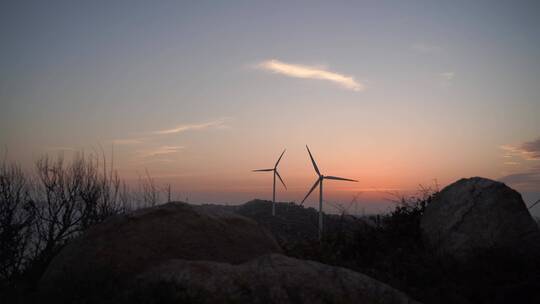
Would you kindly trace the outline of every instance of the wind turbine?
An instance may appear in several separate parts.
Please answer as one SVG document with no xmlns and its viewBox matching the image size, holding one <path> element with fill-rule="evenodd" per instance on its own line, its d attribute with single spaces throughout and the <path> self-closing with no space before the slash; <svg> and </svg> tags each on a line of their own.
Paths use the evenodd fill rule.
<svg viewBox="0 0 540 304">
<path fill-rule="evenodd" d="M 276 186 L 276 176 L 278 177 L 280 181 L 286 189 L 288 189 L 287 188 L 280 175 L 277 169 L 278 165 L 286 150 L 284 150 L 281 154 L 276 163 L 274 167 L 269 169 L 263 169 L 253 170 L 253 172 L 273 172 L 273 186 L 272 207 L 272 216 L 275 216 L 275 206 Z"/>
<path fill-rule="evenodd" d="M 322 236 L 323 224 L 322 210 L 323 196 L 323 182 L 325 179 L 334 180 L 348 181 L 355 182 L 359 181 L 340 177 L 332 176 L 325 176 L 321 174 L 313 157 L 307 145 L 306 146 L 308 152 L 315 171 L 318 176 L 317 180 L 302 201 L 301 204 L 302 206 L 304 202 L 315 189 L 319 185 L 319 240 Z"/>
</svg>

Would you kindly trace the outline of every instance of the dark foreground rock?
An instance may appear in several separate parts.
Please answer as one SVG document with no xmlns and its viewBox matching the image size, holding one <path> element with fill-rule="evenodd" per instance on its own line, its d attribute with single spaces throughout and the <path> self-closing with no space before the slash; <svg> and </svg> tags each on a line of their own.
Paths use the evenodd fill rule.
<svg viewBox="0 0 540 304">
<path fill-rule="evenodd" d="M 537 225 L 529 213 L 519 193 L 502 183 L 483 178 L 475 177 L 474 178 L 462 179 L 444 188 L 427 207 L 421 221 L 421 227 L 427 242 L 441 253 L 451 256 L 459 260 L 465 260 L 482 254 L 488 251 L 498 250 L 515 255 L 532 256 L 540 254 L 540 233 Z"/>
<path fill-rule="evenodd" d="M 203 261 L 171 260 L 139 276 L 134 287 L 127 291 L 119 302 L 132 303 L 313 303 L 383 303 L 387 304 L 398 303 L 417 303 L 402 293 L 376 280 L 357 272 L 338 267 L 334 267 L 311 261 L 300 260 L 277 254 L 263 256 L 240 265 Z"/>
<path fill-rule="evenodd" d="M 206 212 L 183 203 L 169 203 L 160 206 L 137 211 L 127 215 L 113 217 L 91 228 L 80 237 L 74 240 L 59 253 L 50 264 L 40 282 L 40 291 L 46 297 L 60 302 L 104 302 L 128 285 L 136 275 L 170 259 L 203 260 L 232 263 L 241 263 L 264 254 L 273 253 L 280 253 L 281 249 L 271 235 L 257 223 L 245 217 L 225 212 L 220 214 Z"/>
</svg>

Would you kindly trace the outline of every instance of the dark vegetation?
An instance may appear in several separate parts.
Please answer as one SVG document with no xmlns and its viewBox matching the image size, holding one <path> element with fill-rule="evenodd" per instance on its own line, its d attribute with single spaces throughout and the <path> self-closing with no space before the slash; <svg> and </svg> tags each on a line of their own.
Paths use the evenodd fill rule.
<svg viewBox="0 0 540 304">
<path fill-rule="evenodd" d="M 511 252 L 496 250 L 491 251 L 466 262 L 458 262 L 447 256 L 440 256 L 423 242 L 420 227 L 420 220 L 425 208 L 434 198 L 437 192 L 423 191 L 419 196 L 399 199 L 394 210 L 387 214 L 356 218 L 345 214 L 338 216 L 324 216 L 328 228 L 322 241 L 318 241 L 315 234 L 301 241 L 296 239 L 296 235 L 292 235 L 292 242 L 285 237 L 278 238 L 287 255 L 299 258 L 315 260 L 327 264 L 348 268 L 368 275 L 407 293 L 413 298 L 425 303 L 540 303 L 540 259 L 524 259 Z M 279 235 L 283 234 L 282 219 L 278 218 L 274 221 L 265 215 L 269 210 L 269 203 L 253 202 L 240 207 L 240 212 L 253 218 Z M 304 209 L 306 223 L 297 226 L 314 226 L 316 222 L 315 210 Z M 290 205 L 281 204 L 277 214 L 283 214 Z M 266 212 L 255 212 L 256 207 Z M 246 212 L 241 209 L 251 210 Z"/>
<path fill-rule="evenodd" d="M 9 303 L 26 302 L 29 295 L 35 292 L 39 279 L 52 259 L 68 242 L 91 226 L 102 221 L 109 216 L 126 212 L 133 209 L 158 204 L 161 193 L 149 176 L 141 178 L 136 189 L 131 189 L 121 181 L 113 167 L 108 165 L 104 155 L 99 157 L 80 154 L 68 162 L 62 157 L 52 158 L 45 156 L 36 161 L 34 168 L 29 172 L 25 172 L 20 165 L 4 160 L 0 165 L 0 299 L 5 300 Z"/>
<path fill-rule="evenodd" d="M 278 203 L 276 218 L 270 215 L 270 202 L 256 200 L 240 206 L 205 205 L 200 207 L 227 212 L 232 211 L 254 219 L 273 233 L 287 255 L 352 269 L 361 272 L 388 284 L 425 303 L 540 303 L 540 259 L 524 259 L 509 252 L 492 251 L 467 262 L 461 263 L 437 254 L 423 242 L 420 227 L 420 220 L 425 208 L 438 193 L 425 188 L 417 197 L 400 198 L 396 203 L 396 208 L 387 214 L 360 217 L 348 215 L 345 208 L 340 215 L 325 215 L 325 237 L 319 242 L 317 238 L 317 211 L 312 208 L 305 208 L 292 203 Z M 55 159 L 44 157 L 37 161 L 32 173 L 25 173 L 20 166 L 5 161 L 0 164 L 0 297 L 3 303 L 27 303 L 35 292 L 38 281 L 51 260 L 65 244 L 91 226 L 112 215 L 126 212 L 140 207 L 154 205 L 160 202 L 160 191 L 148 174 L 136 189 L 130 189 L 120 180 L 112 167 L 107 168 L 105 159 L 80 155 L 68 163 L 60 157 Z"/>
</svg>

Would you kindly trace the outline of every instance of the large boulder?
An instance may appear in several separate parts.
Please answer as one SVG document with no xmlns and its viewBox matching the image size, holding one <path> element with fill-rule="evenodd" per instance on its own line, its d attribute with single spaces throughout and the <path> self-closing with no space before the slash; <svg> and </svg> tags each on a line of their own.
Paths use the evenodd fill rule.
<svg viewBox="0 0 540 304">
<path fill-rule="evenodd" d="M 401 303 L 417 303 L 401 292 L 363 274 L 339 267 L 334 267 L 316 262 L 295 259 L 278 254 L 269 254 L 240 265 L 203 261 L 171 260 L 139 276 L 134 287 L 129 289 L 118 302 L 123 303 L 257 303 L 361 303 L 365 304 L 376 303 L 386 304 Z"/>
<path fill-rule="evenodd" d="M 40 282 L 40 289 L 43 295 L 65 302 L 76 302 L 83 299 L 87 302 L 102 302 L 129 284 L 136 275 L 170 259 L 203 260 L 232 263 L 241 263 L 261 255 L 272 253 L 280 253 L 281 249 L 272 236 L 253 220 L 231 213 L 210 213 L 184 203 L 170 203 L 160 206 L 139 210 L 129 214 L 110 218 L 88 230 L 80 237 L 74 240 L 57 255 L 50 264 Z"/>
<path fill-rule="evenodd" d="M 465 260 L 489 252 L 503 252 L 518 255 L 534 255 L 540 253 L 540 233 L 537 225 L 529 213 L 519 193 L 502 183 L 478 177 L 459 180 L 443 189 L 426 208 L 421 221 L 421 227 L 426 240 L 430 245 L 440 253 L 451 256 L 459 260 Z"/>
</svg>

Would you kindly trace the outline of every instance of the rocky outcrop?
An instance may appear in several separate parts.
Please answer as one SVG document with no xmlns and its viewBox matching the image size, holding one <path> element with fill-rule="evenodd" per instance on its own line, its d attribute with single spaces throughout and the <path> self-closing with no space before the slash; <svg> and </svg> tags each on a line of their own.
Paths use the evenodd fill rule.
<svg viewBox="0 0 540 304">
<path fill-rule="evenodd" d="M 103 296 L 108 298 L 129 284 L 136 275 L 170 259 L 203 260 L 232 263 L 241 263 L 264 254 L 282 252 L 272 236 L 257 223 L 245 217 L 225 212 L 219 214 L 206 212 L 183 203 L 169 203 L 161 206 L 139 210 L 130 214 L 113 217 L 88 230 L 80 237 L 74 240 L 55 257 L 47 269 L 40 283 L 40 289 L 44 295 L 56 299 L 60 302 L 76 302 L 78 296 L 86 302 L 104 302 Z"/>
<path fill-rule="evenodd" d="M 519 193 L 502 183 L 479 177 L 474 178 L 462 179 L 444 188 L 427 207 L 421 221 L 421 227 L 425 238 L 428 243 L 441 253 L 449 255 L 459 260 L 467 259 L 494 249 L 503 250 L 518 255 L 540 254 L 540 233 L 537 225 L 529 213 Z"/>
<path fill-rule="evenodd" d="M 133 303 L 313 303 L 382 303 L 388 304 L 397 303 L 416 303 L 404 294 L 380 282 L 362 274 L 342 268 L 334 267 L 311 261 L 300 260 L 277 254 L 263 256 L 246 263 L 238 265 L 204 261 L 171 260 L 139 276 L 134 287 L 124 294 L 120 302 Z"/>
</svg>

